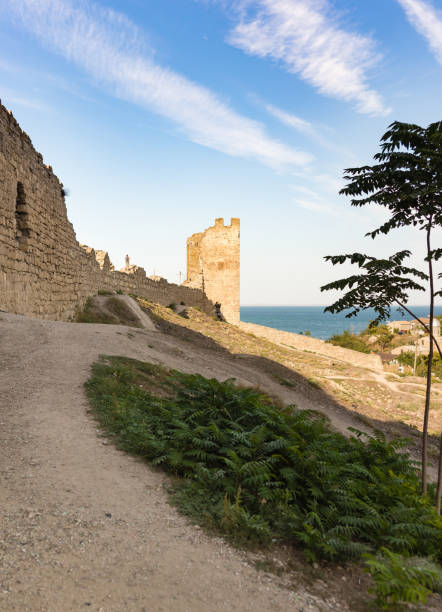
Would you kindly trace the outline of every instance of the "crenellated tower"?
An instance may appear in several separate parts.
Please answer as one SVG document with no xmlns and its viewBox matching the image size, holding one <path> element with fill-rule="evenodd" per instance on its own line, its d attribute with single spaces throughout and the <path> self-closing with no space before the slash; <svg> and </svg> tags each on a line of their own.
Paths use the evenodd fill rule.
<svg viewBox="0 0 442 612">
<path fill-rule="evenodd" d="M 230 323 L 238 323 L 240 319 L 240 218 L 232 218 L 230 225 L 224 225 L 224 218 L 217 218 L 213 226 L 202 232 L 193 234 L 187 241 L 187 278 L 184 285 L 204 290 L 207 296 L 212 302 L 220 304 L 223 317 Z"/>
</svg>

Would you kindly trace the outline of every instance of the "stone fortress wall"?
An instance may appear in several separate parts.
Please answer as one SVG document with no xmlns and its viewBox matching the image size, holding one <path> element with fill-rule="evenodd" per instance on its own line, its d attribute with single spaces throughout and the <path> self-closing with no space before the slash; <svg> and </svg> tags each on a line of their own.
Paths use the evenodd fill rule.
<svg viewBox="0 0 442 612">
<path fill-rule="evenodd" d="M 240 323 L 240 220 L 232 217 L 230 226 L 225 226 L 223 219 L 216 219 L 214 226 L 193 235 L 187 240 L 187 280 L 181 285 L 172 284 L 158 277 L 148 278 L 144 269 L 126 262 L 124 270 L 115 271 L 107 253 L 78 243 L 73 227 L 67 217 L 63 186 L 53 172 L 51 166 L 44 165 L 42 155 L 35 150 L 28 135 L 23 132 L 11 113 L 0 103 L 0 310 L 47 319 L 66 320 L 91 296 L 100 291 L 121 291 L 138 295 L 163 305 L 182 302 L 189 306 L 195 306 L 210 314 L 215 313 L 214 302 L 220 302 L 222 315 L 230 323 L 239 324 L 242 329 L 275 342 L 314 352 L 369 368 L 382 369 L 379 356 L 364 354 L 327 344 L 320 340 L 247 323 Z"/>
<path fill-rule="evenodd" d="M 0 310 L 49 319 L 65 320 L 74 314 L 76 309 L 84 304 L 87 298 L 101 290 L 121 290 L 126 293 L 133 293 L 164 305 L 183 301 L 186 305 L 196 306 L 209 313 L 214 313 L 214 306 L 200 289 L 172 284 L 163 279 L 150 279 L 143 268 L 131 265 L 120 271 L 115 271 L 105 251 L 98 251 L 78 244 L 72 224 L 68 221 L 63 187 L 50 166 L 44 165 L 42 155 L 35 150 L 28 135 L 23 132 L 11 113 L 0 103 Z"/>
<path fill-rule="evenodd" d="M 187 241 L 187 278 L 184 285 L 190 287 L 201 289 L 213 303 L 220 303 L 222 316 L 230 323 L 235 324 L 239 323 L 240 317 L 240 219 L 232 217 L 230 225 L 225 226 L 223 218 L 217 218 L 213 226 L 200 233 L 193 234 Z"/>
</svg>

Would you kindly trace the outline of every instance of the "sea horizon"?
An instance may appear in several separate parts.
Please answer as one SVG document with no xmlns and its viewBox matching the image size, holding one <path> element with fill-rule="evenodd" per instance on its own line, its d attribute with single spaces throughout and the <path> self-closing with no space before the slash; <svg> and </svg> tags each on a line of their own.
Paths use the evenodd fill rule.
<svg viewBox="0 0 442 612">
<path fill-rule="evenodd" d="M 273 307 L 277 308 L 284 307 L 324 307 L 324 308 L 328 306 L 328 304 L 250 304 L 246 303 L 244 304 L 240 304 L 240 308 L 245 307 Z M 425 304 L 409 304 L 409 303 L 405 305 L 410 308 L 416 307 L 423 308 L 429 308 L 429 306 Z M 434 307 L 442 307 L 442 301 L 441 303 L 435 304 Z M 394 306 L 393 305 L 392 311 L 400 307 Z"/>
<path fill-rule="evenodd" d="M 367 327 L 371 321 L 375 319 L 376 315 L 373 309 L 368 309 L 353 317 L 347 318 L 345 312 L 334 314 L 324 311 L 324 305 L 274 305 L 270 306 L 258 305 L 240 305 L 240 321 L 257 324 L 276 329 L 301 334 L 308 333 L 313 337 L 325 340 L 336 334 L 340 334 L 346 331 L 357 334 Z M 418 317 L 426 317 L 429 313 L 429 305 L 409 305 Z M 412 320 L 411 316 L 406 311 L 403 315 L 397 312 L 397 307 L 392 307 L 390 318 L 385 320 Z M 438 304 L 435 308 L 435 315 L 442 315 L 442 305 Z"/>
</svg>

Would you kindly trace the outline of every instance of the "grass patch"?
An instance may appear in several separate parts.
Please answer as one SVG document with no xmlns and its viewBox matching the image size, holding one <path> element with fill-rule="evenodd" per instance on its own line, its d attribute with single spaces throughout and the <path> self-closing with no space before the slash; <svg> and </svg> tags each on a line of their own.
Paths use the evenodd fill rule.
<svg viewBox="0 0 442 612">
<path fill-rule="evenodd" d="M 397 409 L 401 411 L 406 412 L 414 413 L 418 412 L 420 408 L 415 403 L 409 402 L 399 402 L 397 405 Z"/>
<path fill-rule="evenodd" d="M 187 375 L 160 366 L 114 357 L 94 366 L 93 375 L 86 385 L 95 416 L 122 449 L 143 457 L 154 465 L 160 466 L 173 476 L 173 499 L 181 510 L 198 522 L 222 532 L 238 543 L 265 543 L 275 540 L 302 546 L 309 559 L 344 560 L 358 558 L 365 553 L 375 553 L 383 547 L 401 555 L 442 556 L 442 523 L 432 508 L 432 499 L 419 495 L 419 481 L 414 467 L 405 454 L 396 451 L 406 443 L 401 441 L 386 442 L 381 434 L 371 437 L 354 430 L 351 439 L 332 431 L 318 414 L 279 406 L 266 396 L 254 389 L 237 387 L 232 381 L 220 382 L 197 375 Z"/>
<path fill-rule="evenodd" d="M 98 290 L 97 294 L 101 296 L 110 296 L 114 294 L 114 292 L 107 290 Z"/>
<path fill-rule="evenodd" d="M 275 375 L 275 378 L 279 383 L 280 384 L 289 388 L 296 388 L 297 384 L 293 382 L 286 378 L 281 376 Z"/>
<path fill-rule="evenodd" d="M 111 293 L 112 297 L 108 297 L 103 306 L 94 302 L 94 298 L 88 298 L 83 309 L 76 314 L 75 318 L 75 322 L 82 323 L 109 324 L 120 324 L 138 328 L 141 327 L 139 319 L 126 304 Z"/>
<path fill-rule="evenodd" d="M 111 324 L 115 324 L 116 322 L 114 317 L 108 314 L 101 311 L 93 302 L 93 298 L 88 298 L 82 310 L 78 311 L 73 320 L 78 323 L 88 323 Z"/>
<path fill-rule="evenodd" d="M 321 386 L 319 382 L 312 378 L 307 378 L 309 385 L 317 389 L 321 389 Z"/>
<path fill-rule="evenodd" d="M 397 383 L 403 382 L 396 376 L 389 374 L 387 375 L 386 376 L 386 380 L 390 382 Z"/>
<path fill-rule="evenodd" d="M 140 321 L 136 315 L 127 304 L 116 297 L 111 297 L 106 300 L 106 308 L 117 318 L 119 323 L 130 326 L 135 327 L 141 327 Z"/>
</svg>

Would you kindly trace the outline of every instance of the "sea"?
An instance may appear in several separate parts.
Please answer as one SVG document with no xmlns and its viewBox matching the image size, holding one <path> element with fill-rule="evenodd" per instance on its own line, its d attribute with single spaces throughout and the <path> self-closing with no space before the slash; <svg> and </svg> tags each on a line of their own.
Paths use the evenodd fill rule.
<svg viewBox="0 0 442 612">
<path fill-rule="evenodd" d="M 309 331 L 311 336 L 325 340 L 336 334 L 343 333 L 346 329 L 352 333 L 358 333 L 368 326 L 369 322 L 377 317 L 375 312 L 370 309 L 359 313 L 356 317 L 346 318 L 344 313 L 334 314 L 324 313 L 324 306 L 241 306 L 240 313 L 241 321 L 253 323 L 289 332 L 302 333 Z M 429 313 L 428 306 L 409 306 L 418 317 L 427 317 Z M 404 316 L 394 308 L 391 312 L 391 320 L 408 320 L 412 318 L 406 312 Z M 435 315 L 442 315 L 442 306 L 436 306 Z"/>
</svg>

